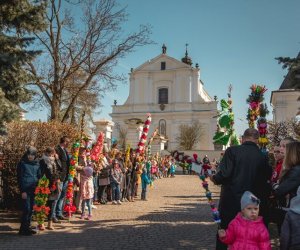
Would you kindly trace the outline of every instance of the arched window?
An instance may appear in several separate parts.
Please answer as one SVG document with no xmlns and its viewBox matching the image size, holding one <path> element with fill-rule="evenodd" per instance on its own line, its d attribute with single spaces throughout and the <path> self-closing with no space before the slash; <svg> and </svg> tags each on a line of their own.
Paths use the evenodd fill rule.
<svg viewBox="0 0 300 250">
<path fill-rule="evenodd" d="M 160 88 L 158 91 L 158 103 L 161 104 L 167 104 L 168 102 L 168 88 Z"/>
<path fill-rule="evenodd" d="M 159 121 L 159 134 L 161 135 L 166 136 L 166 120 L 162 119 L 160 120 Z"/>
</svg>

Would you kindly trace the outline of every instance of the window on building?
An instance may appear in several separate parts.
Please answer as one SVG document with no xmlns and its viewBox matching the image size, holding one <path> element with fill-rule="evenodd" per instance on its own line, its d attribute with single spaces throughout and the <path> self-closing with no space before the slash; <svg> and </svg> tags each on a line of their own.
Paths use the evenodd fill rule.
<svg viewBox="0 0 300 250">
<path fill-rule="evenodd" d="M 161 70 L 165 70 L 166 68 L 166 62 L 161 62 Z"/>
<path fill-rule="evenodd" d="M 159 92 L 158 95 L 159 93 L 158 103 L 161 104 L 167 104 L 168 102 L 168 89 L 166 88 L 161 88 L 160 90 L 159 88 Z"/>
<path fill-rule="evenodd" d="M 161 135 L 166 136 L 166 120 L 162 119 L 160 120 L 159 121 L 159 134 Z"/>
</svg>

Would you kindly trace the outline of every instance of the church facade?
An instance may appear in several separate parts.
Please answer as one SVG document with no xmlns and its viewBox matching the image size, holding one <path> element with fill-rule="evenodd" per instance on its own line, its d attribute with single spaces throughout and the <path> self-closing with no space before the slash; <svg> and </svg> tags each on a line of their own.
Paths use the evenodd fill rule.
<svg viewBox="0 0 300 250">
<path fill-rule="evenodd" d="M 272 91 L 271 98 L 271 104 L 273 108 L 273 122 L 280 122 L 292 119 L 297 117 L 300 118 L 300 69 L 291 69 L 288 73 L 278 90 Z M 299 53 L 296 59 L 300 59 L 300 51 Z"/>
<path fill-rule="evenodd" d="M 123 105 L 113 105 L 111 115 L 114 127 L 112 136 L 118 139 L 125 133 L 127 142 L 131 147 L 135 148 L 138 142 L 140 133 L 143 123 L 147 117 L 147 113 L 151 113 L 152 121 L 148 137 L 157 127 L 160 135 L 166 138 L 167 142 L 167 151 L 178 149 L 178 145 L 176 138 L 179 134 L 179 126 L 183 124 L 191 125 L 194 122 L 199 122 L 202 129 L 200 143 L 194 147 L 195 150 L 214 150 L 213 139 L 216 128 L 217 102 L 211 98 L 204 88 L 200 76 L 200 70 L 198 64 L 193 68 L 191 59 L 186 51 L 185 57 L 180 61 L 167 55 L 166 51 L 167 49 L 164 44 L 161 54 L 136 68 L 131 70 L 129 81 L 130 85 L 129 95 L 126 101 Z"/>
</svg>

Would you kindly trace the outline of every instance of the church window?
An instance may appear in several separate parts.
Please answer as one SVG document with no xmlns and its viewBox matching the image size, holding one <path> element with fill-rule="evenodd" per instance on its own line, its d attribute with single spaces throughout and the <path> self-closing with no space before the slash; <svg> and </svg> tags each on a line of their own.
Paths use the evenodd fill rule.
<svg viewBox="0 0 300 250">
<path fill-rule="evenodd" d="M 161 104 L 167 104 L 168 102 L 168 88 L 161 88 L 160 87 L 159 91 L 158 95 L 159 93 L 158 103 Z"/>
<path fill-rule="evenodd" d="M 166 68 L 166 62 L 161 62 L 161 70 L 165 70 Z"/>
<path fill-rule="evenodd" d="M 162 119 L 160 120 L 159 121 L 159 134 L 161 135 L 166 136 L 166 120 Z"/>
</svg>

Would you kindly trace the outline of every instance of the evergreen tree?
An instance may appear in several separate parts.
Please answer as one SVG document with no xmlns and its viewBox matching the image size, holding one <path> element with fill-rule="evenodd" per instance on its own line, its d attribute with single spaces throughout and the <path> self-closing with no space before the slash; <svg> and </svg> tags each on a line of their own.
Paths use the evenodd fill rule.
<svg viewBox="0 0 300 250">
<path fill-rule="evenodd" d="M 46 1 L 38 0 L 1 0 L 0 5 L 0 134 L 5 132 L 5 123 L 11 121 L 20 117 L 20 104 L 29 101 L 32 94 L 32 92 L 27 89 L 27 85 L 33 81 L 32 75 L 25 68 L 27 64 L 32 61 L 39 52 L 30 48 L 34 41 L 33 33 L 41 31 L 45 28 L 45 24 L 44 20 L 46 5 Z"/>
</svg>

